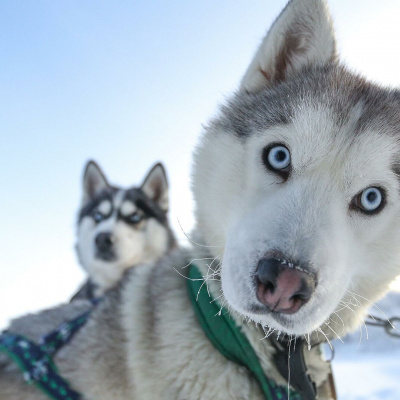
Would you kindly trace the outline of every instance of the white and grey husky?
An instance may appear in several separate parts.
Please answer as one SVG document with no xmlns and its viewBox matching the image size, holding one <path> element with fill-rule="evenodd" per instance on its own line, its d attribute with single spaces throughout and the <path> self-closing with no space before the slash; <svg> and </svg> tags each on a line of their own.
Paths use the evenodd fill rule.
<svg viewBox="0 0 400 400">
<path fill-rule="evenodd" d="M 78 231 L 76 247 L 78 258 L 84 270 L 88 273 L 89 279 L 72 299 L 89 299 L 101 296 L 104 292 L 117 284 L 126 270 L 135 265 L 156 261 L 176 244 L 173 234 L 169 226 L 167 215 L 169 206 L 167 177 L 163 165 L 159 163 L 153 166 L 140 187 L 133 187 L 125 189 L 110 185 L 98 164 L 90 160 L 86 165 L 83 178 L 83 195 L 78 216 Z"/>
<path fill-rule="evenodd" d="M 60 372 L 85 399 L 184 400 L 262 399 L 267 397 L 253 374 L 239 363 L 226 358 L 207 338 L 187 291 L 184 267 L 194 261 L 205 280 L 215 303 L 222 307 L 251 345 L 266 377 L 277 384 L 287 384 L 275 361 L 279 349 L 268 334 L 274 331 L 315 342 L 347 333 L 360 324 L 370 303 L 380 298 L 400 271 L 400 171 L 399 166 L 400 92 L 380 87 L 353 73 L 338 61 L 331 20 L 325 0 L 291 0 L 262 42 L 237 91 L 207 126 L 194 157 L 193 185 L 197 223 L 193 234 L 194 248 L 174 251 L 160 262 L 132 268 L 123 287 L 111 292 L 96 309 L 85 326 L 55 358 Z M 16 367 L 1 359 L 0 390 L 2 400 L 41 400 L 43 395 L 26 385 Z M 9 328 L 36 340 L 62 320 L 59 312 L 50 311 L 18 320 Z M 309 373 L 321 399 L 331 398 L 332 394 L 323 389 L 328 376 L 313 348 L 306 356 Z M 81 312 L 72 303 L 67 314 L 73 316 Z M 225 345 L 232 339 L 227 333 Z"/>
</svg>

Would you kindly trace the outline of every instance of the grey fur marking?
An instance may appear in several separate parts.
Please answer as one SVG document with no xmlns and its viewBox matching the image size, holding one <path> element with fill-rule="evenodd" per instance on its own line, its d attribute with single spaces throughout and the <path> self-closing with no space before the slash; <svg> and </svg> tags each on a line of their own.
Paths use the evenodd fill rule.
<svg viewBox="0 0 400 400">
<path fill-rule="evenodd" d="M 284 81 L 273 85 L 269 89 L 253 93 L 238 91 L 226 104 L 221 107 L 221 112 L 217 119 L 211 122 L 216 131 L 234 133 L 241 139 L 262 132 L 266 129 L 279 125 L 284 125 L 293 120 L 294 115 L 300 106 L 317 105 L 331 110 L 338 128 L 346 124 L 351 116 L 355 107 L 361 104 L 362 112 L 353 133 L 360 134 L 368 128 L 380 129 L 383 125 L 388 128 L 385 132 L 394 135 L 399 134 L 400 116 L 399 110 L 400 104 L 400 90 L 388 90 L 370 82 L 360 76 L 352 74 L 344 65 L 333 63 L 321 67 L 304 68 L 302 72 Z"/>
</svg>

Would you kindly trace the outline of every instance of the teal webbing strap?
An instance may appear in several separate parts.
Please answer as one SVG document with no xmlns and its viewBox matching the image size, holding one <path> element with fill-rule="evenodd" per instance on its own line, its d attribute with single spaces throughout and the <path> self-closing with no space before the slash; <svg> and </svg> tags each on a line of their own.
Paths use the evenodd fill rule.
<svg viewBox="0 0 400 400">
<path fill-rule="evenodd" d="M 217 304 L 210 296 L 204 283 L 204 279 L 199 270 L 193 263 L 190 268 L 187 282 L 189 297 L 193 306 L 195 313 L 204 332 L 215 348 L 227 358 L 232 361 L 240 365 L 247 367 L 258 381 L 266 400 L 283 400 L 288 399 L 288 394 L 286 389 L 277 385 L 265 376 L 257 356 L 254 350 L 246 337 L 235 323 L 227 310 Z M 301 400 L 301 398 L 297 393 L 290 391 L 290 400 Z"/>
</svg>

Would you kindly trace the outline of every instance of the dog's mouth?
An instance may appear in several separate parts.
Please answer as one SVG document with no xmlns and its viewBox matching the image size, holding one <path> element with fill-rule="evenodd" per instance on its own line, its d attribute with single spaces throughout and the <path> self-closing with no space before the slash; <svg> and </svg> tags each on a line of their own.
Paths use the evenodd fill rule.
<svg viewBox="0 0 400 400">
<path fill-rule="evenodd" d="M 109 250 L 107 251 L 97 251 L 95 255 L 96 259 L 103 261 L 111 262 L 116 260 L 116 258 L 117 258 L 115 253 L 113 250 Z"/>
<path fill-rule="evenodd" d="M 265 317 L 265 315 L 274 320 L 280 325 L 289 329 L 293 327 L 294 323 L 291 317 L 291 314 L 285 314 L 278 311 L 274 311 L 270 309 L 266 306 L 261 304 L 254 303 L 250 305 L 248 309 L 249 313 L 255 316 Z"/>
</svg>

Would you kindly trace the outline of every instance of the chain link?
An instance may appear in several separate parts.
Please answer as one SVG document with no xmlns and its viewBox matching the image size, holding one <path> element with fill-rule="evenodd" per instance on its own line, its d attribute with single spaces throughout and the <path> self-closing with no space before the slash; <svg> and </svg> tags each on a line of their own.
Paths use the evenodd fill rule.
<svg viewBox="0 0 400 400">
<path fill-rule="evenodd" d="M 399 327 L 400 325 L 400 317 L 393 317 L 389 319 L 382 319 L 382 318 L 371 315 L 369 315 L 367 321 L 366 319 L 365 323 L 371 326 L 375 326 L 384 328 L 386 333 L 390 336 L 396 338 L 400 339 L 400 333 L 399 329 L 397 329 L 395 325 L 396 323 Z"/>
</svg>

